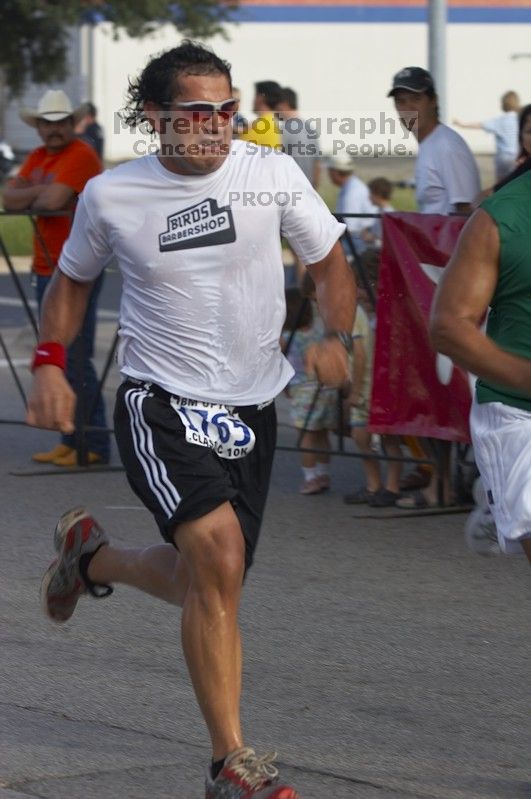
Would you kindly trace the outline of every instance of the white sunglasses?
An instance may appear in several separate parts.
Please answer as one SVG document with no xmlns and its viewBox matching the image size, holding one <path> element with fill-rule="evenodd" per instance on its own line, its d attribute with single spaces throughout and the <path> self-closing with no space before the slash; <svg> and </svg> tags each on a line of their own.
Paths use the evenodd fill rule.
<svg viewBox="0 0 531 799">
<path fill-rule="evenodd" d="M 228 118 L 234 114 L 238 105 L 238 101 L 234 98 L 231 98 L 218 103 L 205 101 L 175 102 L 164 104 L 166 108 L 173 109 L 178 109 L 194 115 L 203 116 L 207 117 L 217 113 Z"/>
</svg>

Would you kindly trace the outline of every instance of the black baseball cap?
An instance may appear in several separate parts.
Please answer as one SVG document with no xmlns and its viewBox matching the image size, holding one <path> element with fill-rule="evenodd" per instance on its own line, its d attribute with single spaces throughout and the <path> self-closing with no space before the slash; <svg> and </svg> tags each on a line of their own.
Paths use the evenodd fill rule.
<svg viewBox="0 0 531 799">
<path fill-rule="evenodd" d="M 394 75 L 392 88 L 386 96 L 390 97 L 394 95 L 397 90 L 402 89 L 413 92 L 422 93 L 431 90 L 435 91 L 435 85 L 431 74 L 426 70 L 420 67 L 406 67 Z"/>
</svg>

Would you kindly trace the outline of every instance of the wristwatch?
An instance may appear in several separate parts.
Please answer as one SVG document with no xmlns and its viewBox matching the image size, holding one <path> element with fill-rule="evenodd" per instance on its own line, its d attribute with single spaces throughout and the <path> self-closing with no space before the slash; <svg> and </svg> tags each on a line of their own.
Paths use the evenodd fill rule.
<svg viewBox="0 0 531 799">
<path fill-rule="evenodd" d="M 338 338 L 341 342 L 349 354 L 352 354 L 353 350 L 353 345 L 352 338 L 351 334 L 347 331 L 341 330 L 336 330 L 338 331 L 333 331 L 326 334 L 326 338 Z"/>
</svg>

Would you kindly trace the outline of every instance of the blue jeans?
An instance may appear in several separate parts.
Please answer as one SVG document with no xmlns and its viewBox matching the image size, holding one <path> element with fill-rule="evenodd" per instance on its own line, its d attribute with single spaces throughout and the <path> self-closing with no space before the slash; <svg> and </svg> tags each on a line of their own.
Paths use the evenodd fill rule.
<svg viewBox="0 0 531 799">
<path fill-rule="evenodd" d="M 99 382 L 92 360 L 94 353 L 97 301 L 103 284 L 104 272 L 95 282 L 91 292 L 83 325 L 79 334 L 67 351 L 67 359 L 66 376 L 78 398 L 78 416 L 76 420 L 90 426 L 101 428 L 107 428 L 105 406 L 101 393 L 96 397 Z M 100 455 L 106 463 L 110 454 L 110 437 L 108 432 L 101 431 L 88 431 L 85 435 L 86 450 Z M 39 312 L 39 317 L 44 293 L 50 280 L 49 276 L 36 275 L 36 294 Z M 77 443 L 75 434 L 63 435 L 61 439 L 63 444 L 75 448 Z"/>
</svg>

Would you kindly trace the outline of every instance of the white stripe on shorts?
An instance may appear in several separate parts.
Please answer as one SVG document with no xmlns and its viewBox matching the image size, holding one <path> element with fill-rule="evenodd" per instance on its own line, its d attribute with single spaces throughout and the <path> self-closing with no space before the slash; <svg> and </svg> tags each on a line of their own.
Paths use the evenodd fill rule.
<svg viewBox="0 0 531 799">
<path fill-rule="evenodd" d="M 125 392 L 125 402 L 129 412 L 132 438 L 136 455 L 142 467 L 149 486 L 168 518 L 174 514 L 180 502 L 181 498 L 175 487 L 171 482 L 168 476 L 165 464 L 155 453 L 152 432 L 144 417 L 142 406 L 144 400 L 150 393 L 145 389 L 134 388 Z"/>
</svg>

